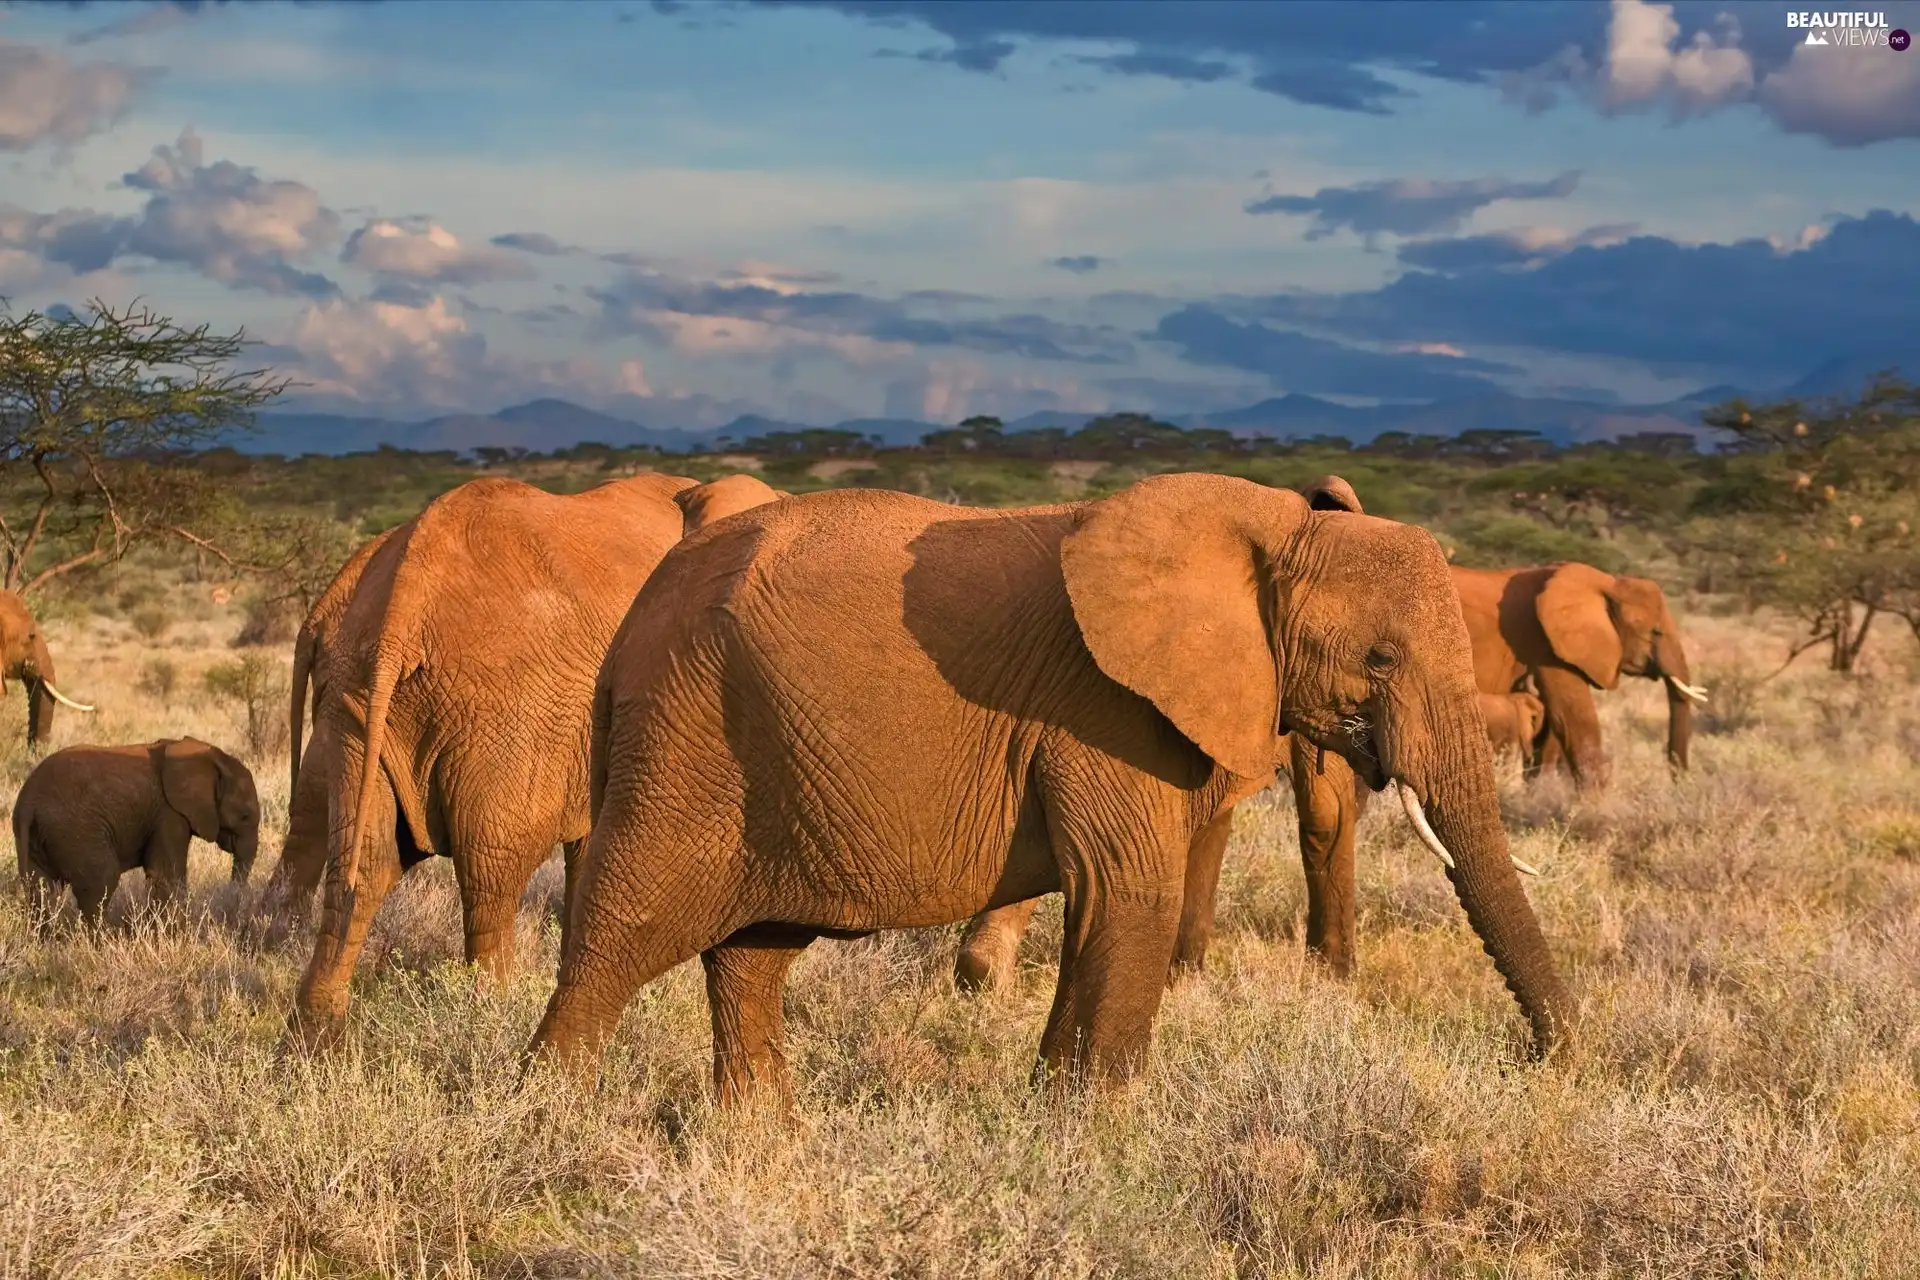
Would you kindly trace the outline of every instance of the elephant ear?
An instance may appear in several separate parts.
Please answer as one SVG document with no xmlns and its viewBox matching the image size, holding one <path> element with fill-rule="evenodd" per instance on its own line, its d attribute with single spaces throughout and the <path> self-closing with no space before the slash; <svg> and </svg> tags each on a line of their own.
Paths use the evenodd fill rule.
<svg viewBox="0 0 1920 1280">
<path fill-rule="evenodd" d="M 214 748 L 191 737 L 166 742 L 160 753 L 159 772 L 163 795 L 168 805 L 187 820 L 194 835 L 209 842 L 218 838 L 219 822 L 216 783 L 221 772 Z"/>
<path fill-rule="evenodd" d="M 1222 767 L 1247 778 L 1271 775 L 1278 759 L 1277 725 L 1281 676 L 1262 600 L 1268 549 L 1279 545 L 1309 517 L 1308 503 L 1300 495 L 1229 477 L 1187 474 L 1152 477 L 1081 509 L 1061 551 L 1066 590 L 1084 640 L 1102 673 L 1151 702 L 1187 738 Z"/>
<path fill-rule="evenodd" d="M 1624 650 L 1610 608 L 1613 577 L 1591 566 L 1575 562 L 1558 567 L 1541 591 L 1536 604 L 1538 620 L 1555 655 L 1597 687 L 1610 690 L 1617 687 Z"/>
<path fill-rule="evenodd" d="M 736 513 L 792 496 L 786 492 L 773 488 L 754 476 L 744 473 L 736 473 L 716 480 L 681 490 L 674 495 L 674 500 L 683 512 L 683 537 L 690 536 L 698 530 Z"/>
<path fill-rule="evenodd" d="M 1315 510 L 1331 510 L 1362 514 L 1364 510 L 1359 498 L 1350 483 L 1340 476 L 1329 474 L 1318 478 L 1300 487 L 1298 491 L 1307 498 L 1311 508 Z"/>
</svg>

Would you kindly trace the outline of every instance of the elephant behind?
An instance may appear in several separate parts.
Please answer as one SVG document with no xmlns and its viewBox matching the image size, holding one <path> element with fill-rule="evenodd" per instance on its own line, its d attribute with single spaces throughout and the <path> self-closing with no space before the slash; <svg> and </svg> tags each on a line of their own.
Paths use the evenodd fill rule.
<svg viewBox="0 0 1920 1280">
<path fill-rule="evenodd" d="M 1454 580 L 1473 645 L 1477 686 L 1484 692 L 1501 695 L 1531 681 L 1543 704 L 1546 721 L 1537 739 L 1538 757 L 1528 772 L 1565 764 L 1583 791 L 1604 789 L 1610 772 L 1592 689 L 1615 690 L 1622 675 L 1661 680 L 1666 690 L 1669 713 L 1667 759 L 1674 769 L 1688 768 L 1693 704 L 1705 701 L 1706 691 L 1691 684 L 1689 666 L 1680 629 L 1658 584 L 1649 579 L 1609 574 L 1580 562 L 1506 570 L 1453 569 Z"/>
<path fill-rule="evenodd" d="M 406 868 L 433 854 L 450 857 L 459 883 L 466 959 L 494 979 L 511 973 L 518 901 L 531 874 L 558 843 L 567 850 L 570 883 L 576 850 L 588 827 L 587 742 L 593 680 L 607 644 L 647 575 L 681 535 L 683 514 L 672 498 L 695 482 L 682 477 L 646 473 L 562 497 L 507 478 L 486 478 L 458 486 L 368 549 L 343 607 L 318 619 L 311 671 L 315 699 L 313 737 L 299 763 L 290 832 L 329 832 L 327 840 L 290 838 L 282 860 L 293 887 L 326 872 L 319 934 L 289 1022 L 297 1036 L 325 1040 L 335 1032 L 348 1004 L 348 983 L 378 906 Z"/>
<path fill-rule="evenodd" d="M 1520 690 L 1503 694 L 1480 693 L 1479 700 L 1491 747 L 1496 756 L 1510 752 L 1518 754 L 1526 764 L 1531 762 L 1535 743 L 1545 722 L 1544 703 L 1530 691 Z"/>
<path fill-rule="evenodd" d="M 39 749 L 50 735 L 56 703 L 81 712 L 93 712 L 95 707 L 73 701 L 57 688 L 54 663 L 41 629 L 21 595 L 0 590 L 0 696 L 5 696 L 8 680 L 18 680 L 23 685 L 28 703 L 27 745 L 30 751 Z"/>
<path fill-rule="evenodd" d="M 780 995 L 788 966 L 812 939 L 939 924 L 1059 889 L 1066 893 L 1066 945 L 1040 1060 L 1047 1072 L 1124 1074 L 1144 1053 L 1176 938 L 1190 847 L 1200 829 L 1270 780 L 1287 732 L 1350 762 L 1372 788 L 1394 781 L 1421 836 L 1443 861 L 1470 919 L 1546 1049 L 1570 1030 L 1571 1006 L 1509 859 L 1472 679 L 1471 653 L 1438 544 L 1422 530 L 1368 517 L 1312 511 L 1299 495 L 1217 475 L 1155 476 L 1094 503 L 1010 511 L 961 508 L 896 493 L 846 490 L 807 495 L 744 512 L 670 553 L 639 595 L 609 650 L 593 695 L 593 828 L 569 902 L 559 981 L 529 1049 L 589 1074 L 635 990 L 695 954 L 705 964 L 721 1098 L 762 1082 L 786 1089 Z"/>
<path fill-rule="evenodd" d="M 186 887 L 188 850 L 193 836 L 212 842 L 233 856 L 232 881 L 245 884 L 257 851 L 260 810 L 254 780 L 244 762 L 200 740 L 182 737 L 126 746 L 75 746 L 50 754 L 28 775 L 15 801 L 12 820 L 19 876 L 38 924 L 48 928 L 57 912 L 61 886 L 71 887 L 83 921 L 95 927 L 123 872 L 144 867 L 152 901 L 160 907 L 176 900 Z"/>
</svg>

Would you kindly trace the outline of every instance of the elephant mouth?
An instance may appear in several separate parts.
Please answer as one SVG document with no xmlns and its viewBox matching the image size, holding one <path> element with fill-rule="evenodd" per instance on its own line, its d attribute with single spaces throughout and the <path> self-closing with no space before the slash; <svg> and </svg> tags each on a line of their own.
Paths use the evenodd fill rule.
<svg viewBox="0 0 1920 1280">
<path fill-rule="evenodd" d="M 1338 733 L 1347 748 L 1340 752 L 1369 789 L 1376 792 L 1383 790 L 1390 780 L 1377 745 L 1374 718 L 1363 710 L 1340 717 L 1337 723 Z"/>
</svg>

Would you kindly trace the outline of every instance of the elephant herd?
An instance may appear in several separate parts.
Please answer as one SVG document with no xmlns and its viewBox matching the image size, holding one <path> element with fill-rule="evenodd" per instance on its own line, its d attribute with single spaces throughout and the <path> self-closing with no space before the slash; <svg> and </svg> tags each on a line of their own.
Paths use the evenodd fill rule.
<svg viewBox="0 0 1920 1280">
<path fill-rule="evenodd" d="M 780 1000 L 788 967 L 813 940 L 971 920 L 955 964 L 963 989 L 1003 984 L 1040 896 L 1066 898 L 1058 983 L 1035 1071 L 1045 1078 L 1122 1077 L 1140 1062 L 1166 982 L 1203 962 L 1233 809 L 1288 770 L 1297 802 L 1311 950 L 1342 976 L 1354 962 L 1354 829 L 1367 795 L 1391 787 L 1547 1052 L 1571 1033 L 1573 1008 L 1516 872 L 1497 804 L 1494 751 L 1518 750 L 1528 771 L 1565 766 L 1584 789 L 1606 785 L 1594 690 L 1634 675 L 1664 681 L 1670 706 L 1669 761 L 1684 769 L 1695 701 L 1679 629 L 1657 584 L 1573 564 L 1495 572 L 1455 568 L 1424 529 L 1366 515 L 1348 483 L 1329 476 L 1291 492 L 1209 473 L 1153 476 L 1098 500 L 1017 510 L 969 508 L 871 488 L 788 496 L 743 473 L 707 483 L 651 472 L 564 496 L 496 477 L 463 484 L 356 551 L 304 620 L 294 646 L 289 829 L 260 906 L 283 936 L 323 889 L 317 937 L 287 1024 L 290 1041 L 315 1047 L 337 1038 L 371 919 L 408 867 L 433 854 L 453 861 L 468 960 L 492 981 L 512 972 L 517 904 L 534 870 L 559 844 L 566 864 L 557 983 L 528 1051 L 591 1079 L 624 1009 L 640 986 L 697 955 L 707 975 L 716 1093 L 729 1103 L 761 1088 L 790 1098 Z M 243 880 L 256 846 L 259 806 L 243 763 L 184 738 L 132 747 L 75 747 L 46 758 L 25 783 L 13 817 L 22 878 L 43 911 L 64 882 L 91 920 L 121 870 L 142 864 L 163 901 L 183 883 L 188 831 L 227 847 Z M 51 690 L 51 666 L 40 643 L 39 687 Z"/>
</svg>

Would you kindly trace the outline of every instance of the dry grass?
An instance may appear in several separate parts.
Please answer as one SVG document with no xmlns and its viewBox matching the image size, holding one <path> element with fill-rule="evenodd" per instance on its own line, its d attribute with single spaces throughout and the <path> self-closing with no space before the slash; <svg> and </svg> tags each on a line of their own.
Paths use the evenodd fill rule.
<svg viewBox="0 0 1920 1280">
<path fill-rule="evenodd" d="M 0 894 L 0 1276 L 1560 1276 L 1905 1276 L 1920 1252 L 1920 708 L 1908 658 L 1889 634 L 1867 675 L 1849 684 L 1811 668 L 1743 689 L 1744 706 L 1700 735 L 1693 777 L 1673 785 L 1660 765 L 1661 698 L 1648 683 L 1604 699 L 1619 779 L 1611 799 L 1585 806 L 1554 785 L 1507 791 L 1517 851 L 1546 870 L 1530 890 L 1588 1012 L 1575 1058 L 1543 1069 L 1518 1063 L 1525 1030 L 1426 855 L 1380 805 L 1362 827 L 1360 974 L 1347 986 L 1322 978 L 1301 955 L 1302 894 L 1285 794 L 1249 806 L 1230 857 L 1212 967 L 1166 999 L 1147 1076 L 1110 1100 L 1054 1108 L 1024 1085 L 1049 1000 L 1059 907 L 1043 910 L 1011 993 L 962 999 L 948 981 L 955 929 L 816 945 L 796 968 L 788 997 L 800 1116 L 792 1129 L 709 1109 L 707 1018 L 697 964 L 655 983 L 630 1009 L 597 1098 L 516 1084 L 517 1058 L 549 991 L 557 867 L 543 868 L 522 910 L 523 973 L 507 990 L 479 996 L 458 965 L 457 906 L 445 863 L 420 868 L 383 911 L 361 975 L 348 1045 L 324 1060 L 280 1059 L 273 1050 L 305 946 L 261 952 L 236 938 L 222 855 L 197 844 L 193 919 L 43 945 L 26 930 L 17 894 Z M 169 699 L 145 676 L 153 649 L 123 621 L 72 617 L 50 627 L 69 692 L 104 708 L 92 719 L 62 712 L 56 743 L 192 733 L 242 747 L 242 712 L 206 702 L 201 674 L 228 656 L 242 610 L 201 608 L 183 586 L 163 647 L 180 671 Z M 1769 669 L 1782 646 L 1744 619 L 1696 615 L 1690 630 L 1707 685 Z M 274 849 L 285 817 L 284 757 L 255 761 Z M 5 710 L 10 785 L 22 777 L 18 698 Z M 132 875 L 113 910 L 130 919 L 143 894 Z"/>
</svg>

